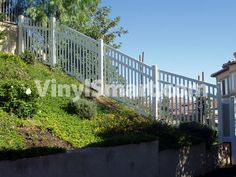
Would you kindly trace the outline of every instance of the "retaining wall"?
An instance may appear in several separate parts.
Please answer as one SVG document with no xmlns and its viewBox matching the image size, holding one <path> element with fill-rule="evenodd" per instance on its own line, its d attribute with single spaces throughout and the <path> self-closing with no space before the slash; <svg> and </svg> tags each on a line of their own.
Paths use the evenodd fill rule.
<svg viewBox="0 0 236 177">
<path fill-rule="evenodd" d="M 204 144 L 191 147 L 185 147 L 178 150 L 167 150 L 159 152 L 158 146 L 159 148 L 158 142 L 153 142 L 149 143 L 145 143 L 134 145 L 126 145 L 117 147 L 95 148 L 86 148 L 68 152 L 63 154 L 59 154 L 12 161 L 0 161 L 0 176 L 7 177 L 192 177 L 206 174 L 216 168 L 228 165 L 230 164 L 230 146 L 227 144 L 216 145 L 207 151 Z"/>
<path fill-rule="evenodd" d="M 0 162 L 0 176 L 5 177 L 158 177 L 158 164 L 159 160 L 158 146 L 158 142 L 153 142 L 151 143 L 147 143 L 136 145 L 128 145 L 116 147 L 100 148 L 90 148 L 82 149 L 69 153 L 53 155 L 41 157 L 12 161 L 4 161 Z"/>
<path fill-rule="evenodd" d="M 219 167 L 221 167 L 226 166 L 230 164 L 230 145 L 228 144 L 221 144 L 212 146 L 210 149 L 206 149 L 205 144 L 201 144 L 196 146 L 188 147 L 184 147 L 178 150 L 169 150 L 161 151 L 159 156 L 159 160 L 160 176 L 158 177 L 191 177 L 203 175 Z"/>
</svg>

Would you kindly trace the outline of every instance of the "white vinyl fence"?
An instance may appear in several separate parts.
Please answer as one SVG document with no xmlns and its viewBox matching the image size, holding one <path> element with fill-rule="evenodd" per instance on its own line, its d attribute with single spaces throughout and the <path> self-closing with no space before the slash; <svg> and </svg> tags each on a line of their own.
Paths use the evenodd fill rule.
<svg viewBox="0 0 236 177">
<path fill-rule="evenodd" d="M 23 0 L 0 0 L 0 13 L 4 14 L 4 22 L 17 23 L 18 19 L 18 16 L 22 13 L 21 10 L 20 5 L 19 7 L 19 2 Z"/>
<path fill-rule="evenodd" d="M 159 85 L 158 83 L 159 91 L 159 119 L 166 120 L 172 123 L 186 122 L 195 121 L 203 124 L 207 124 L 215 127 L 218 122 L 217 85 L 215 85 L 193 79 L 182 76 L 161 70 L 157 73 L 159 74 Z"/>
<path fill-rule="evenodd" d="M 59 23 L 53 18 L 46 24 L 37 24 L 27 18 L 19 16 L 19 54 L 27 49 L 35 53 L 38 59 L 45 64 L 52 66 L 58 65 L 68 74 L 74 76 L 83 83 L 89 82 L 98 84 L 98 94 L 112 97 L 126 104 L 146 116 L 148 116 L 174 124 L 178 124 L 181 122 L 189 122 L 194 121 L 216 127 L 218 122 L 217 99 L 217 87 L 214 85 L 171 73 L 162 70 L 158 70 L 156 65 L 150 66 L 145 64 L 103 43 L 103 40 L 95 40 L 68 27 Z"/>
<path fill-rule="evenodd" d="M 100 49 L 100 44 L 99 42 L 76 31 L 64 25 L 56 23 L 55 33 L 56 57 L 56 63 L 67 73 L 74 76 L 79 80 L 83 82 L 87 79 L 91 82 L 101 79 L 99 74 L 101 64 L 99 58 Z"/>
<path fill-rule="evenodd" d="M 53 41 L 53 36 L 52 27 L 53 23 L 49 23 L 45 25 L 41 23 L 36 23 L 34 22 L 30 19 L 23 16 L 19 16 L 19 23 L 18 21 L 19 29 L 19 42 L 18 40 L 19 46 L 19 53 L 21 53 L 26 50 L 28 50 L 34 53 L 38 60 L 39 60 L 45 64 L 50 65 L 51 65 L 53 61 L 52 60 L 53 55 L 52 51 Z"/>
<path fill-rule="evenodd" d="M 150 66 L 143 63 L 131 57 L 130 57 L 123 53 L 105 44 L 104 66 L 105 64 L 104 76 L 105 82 L 105 94 L 117 99 L 125 103 L 139 111 L 141 113 L 147 116 L 152 115 L 156 117 L 157 115 L 157 102 L 155 96 L 155 89 L 157 73 L 157 66 Z"/>
</svg>

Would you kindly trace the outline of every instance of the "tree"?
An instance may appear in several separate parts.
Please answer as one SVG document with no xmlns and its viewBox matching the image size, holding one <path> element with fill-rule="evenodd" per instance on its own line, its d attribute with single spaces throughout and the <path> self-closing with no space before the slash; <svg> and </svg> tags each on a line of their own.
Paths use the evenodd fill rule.
<svg viewBox="0 0 236 177">
<path fill-rule="evenodd" d="M 103 38 L 103 39 L 105 43 L 113 45 L 114 48 L 118 48 L 121 47 L 121 43 L 117 44 L 114 43 L 115 40 L 117 36 L 120 37 L 124 34 L 125 34 L 129 31 L 126 30 L 122 27 L 117 27 L 121 19 L 119 18 L 121 17 L 116 17 L 113 19 L 109 19 L 108 17 L 111 11 L 111 8 L 107 7 L 101 7 L 103 8 L 98 8 L 97 12 L 92 15 L 91 25 L 89 27 L 86 32 L 87 34 L 88 35 L 95 39 L 99 39 Z"/>
<path fill-rule="evenodd" d="M 27 7 L 24 12 L 31 18 L 38 21 L 46 21 L 52 16 L 56 17 L 58 21 L 59 21 L 64 24 L 72 27 L 76 26 L 73 24 L 78 24 L 80 25 L 86 22 L 91 15 L 96 9 L 99 3 L 99 0 L 28 0 Z"/>
<path fill-rule="evenodd" d="M 123 27 L 119 27 L 120 17 L 116 17 L 110 20 L 109 15 L 112 9 L 108 7 L 98 7 L 100 0 L 24 0 L 19 2 L 17 6 L 24 9 L 24 14 L 28 16 L 34 20 L 46 23 L 51 16 L 54 16 L 59 22 L 85 34 L 95 39 L 103 39 L 106 44 L 109 44 L 118 49 L 121 45 L 121 43 L 116 44 L 115 39 L 122 36 L 128 32 Z"/>
</svg>

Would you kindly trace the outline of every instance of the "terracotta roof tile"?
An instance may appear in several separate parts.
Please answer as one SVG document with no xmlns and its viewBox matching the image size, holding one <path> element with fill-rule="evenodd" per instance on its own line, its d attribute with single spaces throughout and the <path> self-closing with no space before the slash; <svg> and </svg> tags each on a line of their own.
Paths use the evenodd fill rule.
<svg viewBox="0 0 236 177">
<path fill-rule="evenodd" d="M 234 59 L 232 60 L 231 60 L 226 63 L 222 65 L 222 69 L 212 74 L 211 77 L 215 77 L 220 74 L 230 69 L 228 68 L 232 65 L 236 64 L 236 60 Z"/>
</svg>

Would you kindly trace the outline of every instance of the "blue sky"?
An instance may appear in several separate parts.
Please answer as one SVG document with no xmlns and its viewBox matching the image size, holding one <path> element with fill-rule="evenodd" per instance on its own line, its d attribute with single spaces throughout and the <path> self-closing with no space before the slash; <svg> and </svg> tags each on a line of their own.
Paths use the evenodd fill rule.
<svg viewBox="0 0 236 177">
<path fill-rule="evenodd" d="M 138 56 L 143 50 L 145 53 L 145 63 L 150 64 L 155 64 L 161 69 L 184 75 L 195 79 L 204 70 L 206 81 L 215 83 L 215 80 L 210 78 L 211 74 L 221 68 L 222 64 L 233 58 L 233 52 L 236 51 L 236 0 L 102 0 L 102 6 L 111 6 L 112 10 L 111 17 L 118 16 L 122 17 L 120 25 L 126 28 L 130 32 L 118 40 L 124 44 L 120 50 L 131 56 L 138 58 Z"/>
</svg>

